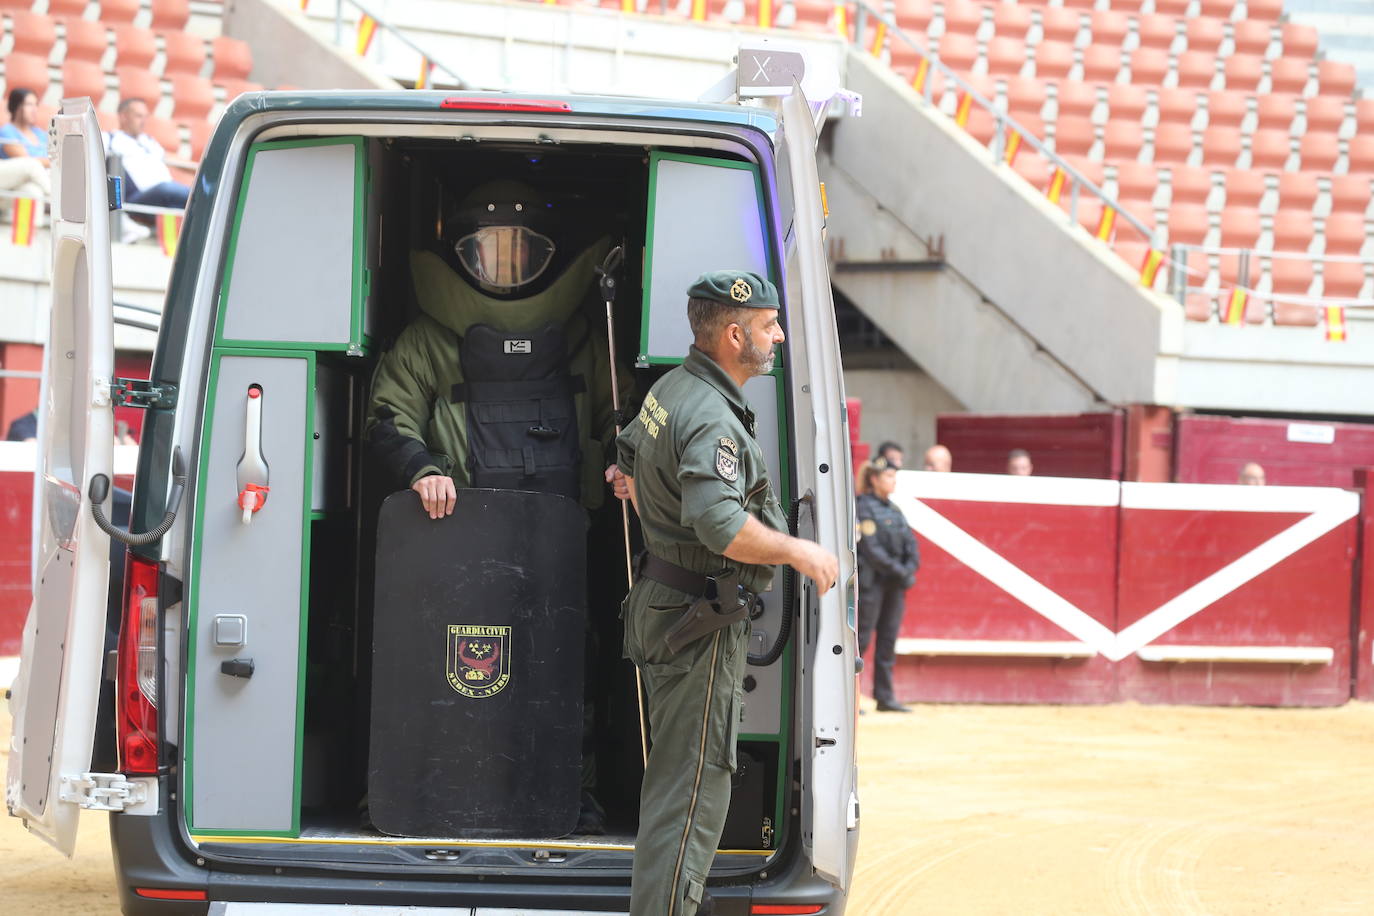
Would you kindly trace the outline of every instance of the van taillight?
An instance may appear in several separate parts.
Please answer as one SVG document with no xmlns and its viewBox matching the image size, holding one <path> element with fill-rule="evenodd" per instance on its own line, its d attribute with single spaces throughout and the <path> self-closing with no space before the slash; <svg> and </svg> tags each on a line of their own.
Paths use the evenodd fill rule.
<svg viewBox="0 0 1374 916">
<path fill-rule="evenodd" d="M 117 733 L 121 771 L 126 774 L 152 775 L 157 773 L 158 757 L 157 709 L 158 563 L 129 555 L 125 576 L 124 613 L 119 638 L 117 684 Z"/>
</svg>

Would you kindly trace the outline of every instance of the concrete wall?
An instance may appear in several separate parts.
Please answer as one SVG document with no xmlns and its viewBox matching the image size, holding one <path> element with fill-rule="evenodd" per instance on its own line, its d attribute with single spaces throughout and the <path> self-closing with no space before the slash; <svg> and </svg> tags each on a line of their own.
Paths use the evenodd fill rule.
<svg viewBox="0 0 1374 916">
<path fill-rule="evenodd" d="M 298 3 L 284 3 L 271 0 L 229 0 L 225 4 L 222 24 L 223 34 L 247 41 L 253 48 L 254 66 L 249 78 L 268 87 L 283 85 L 314 89 L 396 89 L 396 83 L 381 70 L 351 52 L 321 41 L 311 29 Z M 333 5 L 320 0 L 316 0 L 316 7 L 328 6 L 332 22 Z M 346 27 L 346 34 L 350 42 L 354 31 Z"/>
<path fill-rule="evenodd" d="M 875 447 L 883 440 L 895 441 L 903 447 L 908 457 L 907 466 L 918 467 L 921 453 L 935 442 L 935 422 L 937 413 L 964 410 L 964 406 L 943 389 L 936 380 L 919 368 L 909 365 L 905 368 L 850 368 L 847 360 L 844 375 L 847 396 L 861 399 L 863 407 L 860 440 Z"/>
</svg>

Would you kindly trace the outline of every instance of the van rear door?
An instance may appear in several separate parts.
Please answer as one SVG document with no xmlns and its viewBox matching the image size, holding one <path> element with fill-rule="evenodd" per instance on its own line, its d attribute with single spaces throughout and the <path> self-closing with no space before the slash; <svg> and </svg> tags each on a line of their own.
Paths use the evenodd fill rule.
<svg viewBox="0 0 1374 916">
<path fill-rule="evenodd" d="M 55 120 L 52 214 L 52 306 L 40 401 L 41 455 L 35 478 L 36 571 L 33 602 L 23 631 L 21 664 L 10 707 L 14 721 L 6 786 L 9 813 L 24 819 L 27 828 L 70 856 L 73 851 L 85 773 L 90 763 L 103 652 L 109 566 L 109 538 L 93 524 L 86 489 L 93 475 L 113 473 L 113 418 L 110 396 L 114 354 L 107 180 L 101 131 L 89 99 L 66 100 Z"/>
<path fill-rule="evenodd" d="M 793 394 L 797 408 L 799 441 L 806 431 L 804 416 L 814 421 L 812 442 L 799 444 L 799 455 L 811 457 L 811 468 L 802 470 L 802 481 L 813 480 L 811 508 L 816 540 L 840 559 L 838 585 L 818 599 L 813 596 L 802 612 L 808 626 L 803 701 L 806 705 L 809 747 L 801 753 L 803 768 L 803 838 L 816 873 L 842 890 L 848 886 L 858 835 L 858 806 L 855 781 L 856 641 L 853 616 L 854 602 L 853 477 L 849 450 L 841 365 L 823 235 L 824 215 L 815 156 L 817 133 L 810 106 L 798 85 L 782 102 L 784 152 L 792 200 L 792 225 L 788 240 L 789 326 L 803 331 L 791 350 L 794 372 Z"/>
</svg>

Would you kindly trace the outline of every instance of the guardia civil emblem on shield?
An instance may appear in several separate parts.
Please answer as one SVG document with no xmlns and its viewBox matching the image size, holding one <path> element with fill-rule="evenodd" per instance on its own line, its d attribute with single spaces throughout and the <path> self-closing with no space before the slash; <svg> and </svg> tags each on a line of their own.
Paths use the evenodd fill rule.
<svg viewBox="0 0 1374 916">
<path fill-rule="evenodd" d="M 448 629 L 447 678 L 450 685 L 459 693 L 470 698 L 486 698 L 500 692 L 510 680 L 510 664 L 509 657 L 511 626 L 450 625 Z"/>
<path fill-rule="evenodd" d="M 724 447 L 718 446 L 716 457 L 716 469 L 719 476 L 730 483 L 738 480 L 738 458 L 727 451 Z"/>
</svg>

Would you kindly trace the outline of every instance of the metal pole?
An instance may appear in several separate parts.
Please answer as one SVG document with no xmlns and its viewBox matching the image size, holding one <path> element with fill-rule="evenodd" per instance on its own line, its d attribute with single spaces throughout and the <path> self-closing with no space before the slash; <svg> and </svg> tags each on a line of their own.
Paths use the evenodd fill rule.
<svg viewBox="0 0 1374 916">
<path fill-rule="evenodd" d="M 619 395 L 613 310 L 613 302 L 615 294 L 615 279 L 612 274 L 623 256 L 623 249 L 617 247 L 607 254 L 602 266 L 598 268 L 602 295 L 606 305 L 607 336 L 609 352 L 612 403 L 615 420 L 614 427 L 617 437 L 621 432 Z M 646 768 L 648 755 L 647 731 L 642 674 L 636 664 L 636 693 L 640 730 L 642 759 Z M 634 580 L 628 501 L 621 500 L 624 545 L 626 568 L 627 588 L 633 588 Z"/>
</svg>

